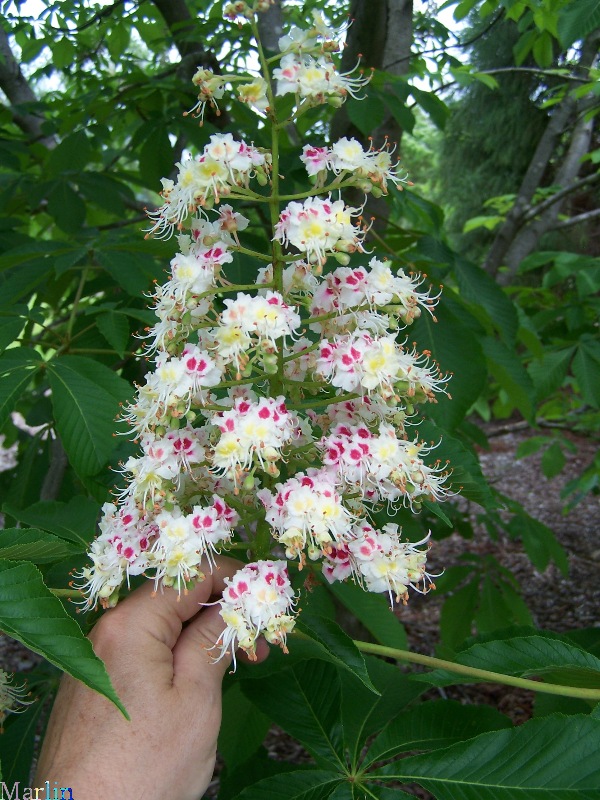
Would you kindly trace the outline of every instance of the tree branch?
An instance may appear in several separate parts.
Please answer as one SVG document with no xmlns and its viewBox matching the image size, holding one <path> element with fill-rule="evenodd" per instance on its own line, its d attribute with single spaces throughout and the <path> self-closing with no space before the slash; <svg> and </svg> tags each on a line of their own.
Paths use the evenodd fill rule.
<svg viewBox="0 0 600 800">
<path fill-rule="evenodd" d="M 553 230 L 563 229 L 583 223 L 600 216 L 600 208 L 597 208 L 568 219 L 560 221 L 554 225 Z"/>
<path fill-rule="evenodd" d="M 497 233 L 484 263 L 484 269 L 495 277 L 501 265 L 506 263 L 511 249 L 511 269 L 503 276 L 503 280 L 509 280 L 514 271 L 514 247 L 516 238 L 523 225 L 523 217 L 527 212 L 536 189 L 541 185 L 549 164 L 559 142 L 570 122 L 575 117 L 578 106 L 577 99 L 569 92 L 554 110 L 541 138 L 521 184 L 515 203 Z M 578 67 L 578 71 L 587 73 L 596 59 L 598 46 L 593 35 L 585 41 L 581 51 Z M 556 180 L 560 184 L 570 184 L 575 176 L 571 173 L 566 180 Z"/>
<path fill-rule="evenodd" d="M 51 137 L 45 137 L 42 130 L 43 118 L 26 108 L 38 103 L 38 99 L 29 85 L 11 49 L 8 34 L 0 25 L 0 87 L 8 99 L 12 107 L 13 121 L 30 139 L 42 142 L 46 147 L 52 147 L 55 143 Z"/>
<path fill-rule="evenodd" d="M 579 189 L 592 184 L 600 180 L 600 171 L 587 176 L 558 191 L 553 195 L 537 205 L 530 208 L 523 216 L 523 222 L 526 223 L 565 197 L 579 190 Z"/>
</svg>

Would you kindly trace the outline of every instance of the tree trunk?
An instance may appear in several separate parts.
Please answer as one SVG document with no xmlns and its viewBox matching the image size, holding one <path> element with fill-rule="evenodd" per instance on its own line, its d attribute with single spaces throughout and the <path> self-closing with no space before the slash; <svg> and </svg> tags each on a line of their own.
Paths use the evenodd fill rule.
<svg viewBox="0 0 600 800">
<path fill-rule="evenodd" d="M 53 138 L 44 136 L 42 129 L 43 117 L 37 115 L 26 107 L 37 103 L 38 99 L 29 85 L 11 49 L 7 32 L 0 25 L 0 87 L 8 99 L 12 107 L 13 119 L 16 125 L 28 136 L 33 140 L 39 141 L 47 147 L 52 147 L 55 143 Z"/>
<path fill-rule="evenodd" d="M 568 195 L 565 195 L 562 199 L 551 205 L 530 224 L 521 229 L 506 252 L 505 261 L 507 270 L 498 276 L 498 282 L 502 285 L 506 285 L 511 282 L 518 269 L 520 264 L 535 248 L 543 235 L 554 228 L 561 210 Z M 591 140 L 594 123 L 594 118 L 587 119 L 582 113 L 574 129 L 568 151 L 556 177 L 555 182 L 562 189 L 566 189 L 575 182 L 580 170 L 582 157 L 588 152 Z"/>
<path fill-rule="evenodd" d="M 341 70 L 345 72 L 353 69 L 361 56 L 361 63 L 366 67 L 372 67 L 397 75 L 406 74 L 409 68 L 412 39 L 412 23 L 413 5 L 412 0 L 353 0 L 350 12 L 352 23 L 347 36 L 346 47 L 342 57 Z M 350 121 L 343 106 L 336 114 L 331 124 L 331 139 L 336 140 L 345 136 L 364 140 L 364 136 Z M 381 125 L 372 132 L 375 146 L 381 146 L 386 136 L 399 144 L 402 133 L 400 126 L 392 116 L 388 115 Z"/>
<path fill-rule="evenodd" d="M 508 263 L 508 256 L 518 234 L 525 223 L 532 199 L 536 190 L 541 186 L 549 164 L 561 139 L 572 120 L 576 118 L 578 107 L 577 99 L 569 92 L 555 109 L 541 138 L 525 175 L 513 206 L 495 237 L 484 264 L 484 269 L 494 276 L 498 274 L 499 268 Z M 594 34 L 585 41 L 582 47 L 578 70 L 578 74 L 587 75 L 596 57 L 598 49 L 598 35 Z M 520 262 L 515 262 L 518 254 L 517 249 L 511 256 L 509 274 L 501 278 L 503 282 L 509 281 Z M 577 173 L 569 179 L 574 182 Z M 540 232 L 535 241 L 539 240 Z"/>
</svg>

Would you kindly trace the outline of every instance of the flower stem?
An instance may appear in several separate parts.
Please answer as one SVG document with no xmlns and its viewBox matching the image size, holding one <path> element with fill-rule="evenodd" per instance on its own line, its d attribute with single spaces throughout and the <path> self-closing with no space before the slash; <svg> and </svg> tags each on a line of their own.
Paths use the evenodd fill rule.
<svg viewBox="0 0 600 800">
<path fill-rule="evenodd" d="M 538 682 L 532 680 L 476 668 L 408 651 L 362 641 L 354 640 L 354 644 L 360 651 L 372 654 L 423 665 L 435 669 L 443 669 L 478 680 L 484 680 L 538 692 L 596 701 L 600 701 L 600 689 L 593 689 Z"/>
</svg>

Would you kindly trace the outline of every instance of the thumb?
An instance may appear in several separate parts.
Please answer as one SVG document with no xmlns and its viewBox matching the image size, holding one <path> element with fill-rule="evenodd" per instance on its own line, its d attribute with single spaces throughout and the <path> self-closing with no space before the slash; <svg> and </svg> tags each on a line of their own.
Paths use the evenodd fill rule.
<svg viewBox="0 0 600 800">
<path fill-rule="evenodd" d="M 213 682 L 220 684 L 224 674 L 230 666 L 232 658 L 230 650 L 221 657 L 221 646 L 216 644 L 226 626 L 219 613 L 221 606 L 216 605 L 204 609 L 192 619 L 182 632 L 173 651 L 174 683 L 179 679 L 196 681 L 200 683 Z"/>
</svg>

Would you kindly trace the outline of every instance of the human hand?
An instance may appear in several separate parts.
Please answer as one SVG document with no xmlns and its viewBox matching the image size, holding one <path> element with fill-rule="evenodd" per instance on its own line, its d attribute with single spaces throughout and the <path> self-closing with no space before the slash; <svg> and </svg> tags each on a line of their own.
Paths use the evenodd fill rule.
<svg viewBox="0 0 600 800">
<path fill-rule="evenodd" d="M 184 596 L 169 588 L 154 595 L 152 583 L 145 584 L 100 619 L 90 634 L 96 654 L 104 660 L 115 688 L 132 719 L 128 722 L 111 702 L 68 676 L 64 677 L 54 705 L 37 770 L 36 786 L 50 780 L 50 786 L 71 787 L 73 800 L 115 800 L 121 796 L 133 800 L 167 798 L 171 800 L 197 800 L 208 786 L 214 769 L 217 738 L 221 720 L 221 680 L 231 660 L 227 657 L 216 663 L 207 649 L 213 646 L 224 627 L 218 606 L 200 608 L 212 595 L 220 595 L 224 587 L 223 578 L 232 576 L 241 565 L 232 559 L 219 557 L 212 576 L 205 564 L 206 579 Z M 261 640 L 257 652 L 259 661 L 265 657 L 269 647 Z"/>
</svg>

